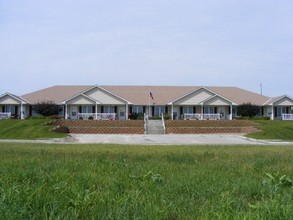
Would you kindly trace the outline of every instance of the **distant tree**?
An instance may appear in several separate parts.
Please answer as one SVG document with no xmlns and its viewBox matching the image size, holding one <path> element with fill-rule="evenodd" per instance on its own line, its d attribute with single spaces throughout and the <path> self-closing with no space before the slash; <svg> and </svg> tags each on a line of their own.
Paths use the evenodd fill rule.
<svg viewBox="0 0 293 220">
<path fill-rule="evenodd" d="M 60 109 L 53 101 L 42 101 L 37 103 L 33 106 L 33 110 L 37 113 L 43 116 L 47 116 L 58 115 L 61 110 Z"/>
<path fill-rule="evenodd" d="M 259 107 L 250 103 L 244 103 L 240 105 L 239 105 L 237 109 L 238 112 L 241 116 L 246 117 L 254 117 L 258 114 L 259 110 Z"/>
</svg>

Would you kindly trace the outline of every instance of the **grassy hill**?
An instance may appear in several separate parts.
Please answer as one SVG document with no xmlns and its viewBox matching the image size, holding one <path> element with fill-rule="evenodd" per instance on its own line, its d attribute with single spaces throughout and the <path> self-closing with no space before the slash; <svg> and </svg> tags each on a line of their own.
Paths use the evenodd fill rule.
<svg viewBox="0 0 293 220">
<path fill-rule="evenodd" d="M 247 136 L 252 138 L 259 139 L 268 139 L 281 140 L 285 140 L 292 141 L 293 139 L 293 121 L 256 121 L 260 124 L 256 127 L 260 130 L 260 132 L 248 134 Z"/>
<path fill-rule="evenodd" d="M 50 131 L 55 126 L 44 126 L 44 124 L 51 120 L 45 119 L 31 119 L 29 120 L 0 120 L 0 139 L 30 139 L 57 138 L 61 138 L 66 136 L 66 134 L 62 134 Z M 256 121 L 258 124 L 257 128 L 261 131 L 260 132 L 254 133 L 247 135 L 249 137 L 259 139 L 271 139 L 293 141 L 293 121 Z M 180 126 L 180 121 L 173 121 L 178 124 L 175 126 Z M 186 124 L 188 121 L 181 121 Z"/>
<path fill-rule="evenodd" d="M 33 139 L 54 138 L 61 138 L 66 136 L 65 134 L 55 133 L 57 132 L 53 132 L 50 130 L 54 127 L 52 126 L 43 126 L 45 125 L 42 125 L 51 120 L 45 119 L 33 119 L 29 120 L 0 120 L 0 139 Z"/>
</svg>

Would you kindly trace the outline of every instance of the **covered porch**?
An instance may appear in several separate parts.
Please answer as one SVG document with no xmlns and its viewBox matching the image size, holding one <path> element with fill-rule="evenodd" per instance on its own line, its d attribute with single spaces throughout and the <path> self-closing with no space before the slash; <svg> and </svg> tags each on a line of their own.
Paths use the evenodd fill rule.
<svg viewBox="0 0 293 220">
<path fill-rule="evenodd" d="M 106 103 L 103 103 L 91 97 L 84 94 L 80 94 L 64 102 L 64 115 L 65 119 L 70 119 L 75 120 L 79 119 L 88 120 L 128 120 L 128 102 L 110 100 Z"/>
<path fill-rule="evenodd" d="M 265 111 L 265 115 L 271 118 L 271 120 L 293 120 L 293 98 L 290 97 L 286 95 L 284 95 L 284 96 L 271 99 L 269 103 L 266 104 L 266 106 L 264 106 Z"/>
<path fill-rule="evenodd" d="M 28 103 L 24 100 L 14 95 L 9 93 L 6 93 L 0 97 L 0 119 L 4 119 L 15 118 L 24 119 L 29 116 L 28 115 L 29 110 Z"/>
<path fill-rule="evenodd" d="M 192 103 L 184 102 L 186 103 L 181 103 L 177 101 L 171 104 L 171 114 L 172 112 L 171 118 L 174 120 L 178 119 L 191 120 L 233 120 L 233 113 L 235 116 L 235 110 L 236 104 L 218 95 L 214 95 L 206 99 L 199 103 Z"/>
</svg>

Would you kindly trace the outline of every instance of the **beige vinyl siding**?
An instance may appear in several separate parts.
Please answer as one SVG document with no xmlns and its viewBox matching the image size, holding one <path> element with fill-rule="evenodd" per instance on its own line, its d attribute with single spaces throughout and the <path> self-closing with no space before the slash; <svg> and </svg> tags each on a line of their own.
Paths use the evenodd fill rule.
<svg viewBox="0 0 293 220">
<path fill-rule="evenodd" d="M 0 99 L 0 104 L 3 105 L 19 105 L 20 103 L 21 102 L 13 98 L 8 95 L 5 96 Z"/>
<path fill-rule="evenodd" d="M 205 102 L 204 101 L 204 105 L 209 105 L 220 106 L 224 106 L 231 105 L 231 102 L 228 101 L 222 98 L 217 96 L 218 97 L 215 97 Z"/>
<path fill-rule="evenodd" d="M 213 93 L 209 92 L 209 91 L 202 88 L 184 97 L 179 100 L 178 100 L 173 104 L 180 105 L 193 105 L 200 104 L 200 103 L 214 95 Z"/>
<path fill-rule="evenodd" d="M 79 96 L 78 96 L 68 101 L 67 104 L 74 105 L 94 105 L 95 103 L 94 101 L 87 98 L 81 95 Z"/>
<path fill-rule="evenodd" d="M 126 102 L 111 94 L 104 91 L 97 87 L 85 93 L 88 96 L 94 99 L 99 101 L 99 102 L 103 104 L 114 105 L 119 105 L 126 104 Z"/>
<path fill-rule="evenodd" d="M 279 106 L 292 106 L 293 104 L 293 100 L 291 100 L 287 97 L 284 97 L 284 98 L 280 100 L 275 103 L 274 104 L 274 105 Z"/>
</svg>

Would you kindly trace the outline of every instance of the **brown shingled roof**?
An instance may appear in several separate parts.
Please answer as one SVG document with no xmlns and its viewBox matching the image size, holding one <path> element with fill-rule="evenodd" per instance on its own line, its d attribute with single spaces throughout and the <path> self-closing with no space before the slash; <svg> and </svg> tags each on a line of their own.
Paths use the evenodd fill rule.
<svg viewBox="0 0 293 220">
<path fill-rule="evenodd" d="M 21 97 L 33 104 L 44 101 L 52 101 L 57 104 L 60 104 L 65 100 L 92 87 L 94 86 L 54 86 L 52 87 L 51 87 L 40 90 L 30 93 L 26 94 L 22 96 Z"/>
<path fill-rule="evenodd" d="M 269 97 L 235 87 L 223 87 L 209 86 L 205 87 L 195 86 L 99 86 L 102 88 L 136 105 L 148 105 L 149 101 L 150 91 L 155 99 L 150 102 L 159 105 L 165 105 L 175 100 L 201 88 L 205 88 L 237 104 L 240 104 L 250 102 L 257 105 L 262 105 L 270 99 Z M 28 101 L 32 104 L 42 101 L 47 100 L 51 100 L 58 104 L 60 104 L 65 100 L 70 98 L 94 87 L 89 85 L 85 86 L 55 86 L 47 88 L 37 91 L 21 96 L 23 98 Z"/>
<path fill-rule="evenodd" d="M 262 105 L 268 100 L 270 99 L 269 97 L 259 94 L 249 91 L 235 87 L 207 87 L 207 88 L 224 97 L 230 100 L 239 105 L 241 104 L 250 102 L 250 103 L 261 106 Z"/>
<path fill-rule="evenodd" d="M 185 95 L 199 88 L 200 87 L 174 86 L 100 86 L 103 88 L 114 93 L 136 105 L 148 105 L 149 103 L 150 91 L 152 93 L 154 100 L 150 100 L 152 102 L 150 103 L 155 103 L 158 105 L 165 105 L 176 99 Z"/>
</svg>

